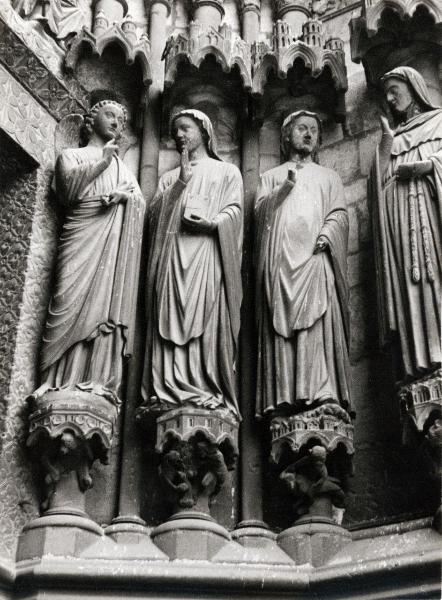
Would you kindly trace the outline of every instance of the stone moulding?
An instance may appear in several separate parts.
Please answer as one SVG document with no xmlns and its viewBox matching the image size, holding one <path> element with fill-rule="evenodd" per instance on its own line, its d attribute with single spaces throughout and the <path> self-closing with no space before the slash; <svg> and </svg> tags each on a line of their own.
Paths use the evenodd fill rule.
<svg viewBox="0 0 442 600">
<path fill-rule="evenodd" d="M 93 53 L 101 57 L 105 49 L 112 44 L 116 44 L 123 50 L 127 64 L 133 64 L 137 58 L 141 64 L 144 86 L 149 86 L 152 81 L 152 71 L 150 61 L 150 42 L 146 34 L 142 34 L 139 38 L 130 33 L 125 31 L 125 21 L 122 25 L 114 24 L 98 35 L 95 35 L 85 27 L 76 35 L 65 56 L 65 66 L 68 71 L 73 71 L 85 47 L 88 46 Z"/>
<path fill-rule="evenodd" d="M 213 55 L 225 73 L 229 73 L 235 65 L 239 70 L 245 90 L 252 89 L 250 46 L 234 33 L 229 25 L 223 24 L 218 30 L 212 27 L 206 27 L 197 21 L 190 23 L 188 36 L 180 34 L 169 38 L 164 54 L 165 58 L 165 85 L 170 86 L 176 81 L 178 67 L 181 62 L 186 62 L 198 68 L 208 55 Z"/>
</svg>

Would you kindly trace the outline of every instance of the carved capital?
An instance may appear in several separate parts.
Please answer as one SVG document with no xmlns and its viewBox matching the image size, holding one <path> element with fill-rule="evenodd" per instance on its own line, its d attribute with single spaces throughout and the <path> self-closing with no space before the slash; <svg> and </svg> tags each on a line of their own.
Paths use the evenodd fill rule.
<svg viewBox="0 0 442 600">
<path fill-rule="evenodd" d="M 29 401 L 32 409 L 29 419 L 29 433 L 27 445 L 41 465 L 45 473 L 45 497 L 41 505 L 45 511 L 58 512 L 68 511 L 84 514 L 84 492 L 93 485 L 90 469 L 95 460 L 107 465 L 118 411 L 117 402 L 95 393 L 76 390 L 49 390 L 40 397 L 31 397 Z"/>
<path fill-rule="evenodd" d="M 157 417 L 157 439 L 156 450 L 162 456 L 159 472 L 166 491 L 166 497 L 170 499 L 175 513 L 190 510 L 196 511 L 209 515 L 211 501 L 228 481 L 228 472 L 234 468 L 238 454 L 238 421 L 226 411 L 201 409 L 190 407 L 183 407 L 178 409 L 169 411 Z M 146 414 L 142 409 L 140 413 L 142 419 Z"/>
<path fill-rule="evenodd" d="M 403 385 L 399 388 L 398 393 L 402 408 L 404 414 L 409 416 L 415 424 L 416 428 L 419 432 L 424 432 L 424 426 L 433 411 L 442 411 L 442 369 L 439 369 L 434 372 L 426 376 L 415 382 Z"/>
</svg>

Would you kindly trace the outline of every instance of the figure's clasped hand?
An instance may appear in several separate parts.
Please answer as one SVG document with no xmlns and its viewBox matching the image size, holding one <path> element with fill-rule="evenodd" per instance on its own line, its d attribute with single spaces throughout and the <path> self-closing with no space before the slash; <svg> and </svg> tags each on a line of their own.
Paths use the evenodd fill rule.
<svg viewBox="0 0 442 600">
<path fill-rule="evenodd" d="M 325 251 L 329 246 L 329 243 L 326 237 L 320 235 L 317 240 L 315 246 L 314 250 L 314 254 Z"/>
<path fill-rule="evenodd" d="M 393 137 L 394 133 L 394 131 L 390 126 L 389 122 L 386 116 L 384 115 L 380 115 L 380 120 L 382 131 L 383 134 L 388 136 L 389 137 Z"/>
<path fill-rule="evenodd" d="M 213 232 L 217 229 L 217 225 L 216 221 L 206 219 L 195 214 L 191 214 L 188 216 L 183 214 L 182 221 L 187 230 L 192 233 L 198 233 L 209 234 Z"/>
</svg>

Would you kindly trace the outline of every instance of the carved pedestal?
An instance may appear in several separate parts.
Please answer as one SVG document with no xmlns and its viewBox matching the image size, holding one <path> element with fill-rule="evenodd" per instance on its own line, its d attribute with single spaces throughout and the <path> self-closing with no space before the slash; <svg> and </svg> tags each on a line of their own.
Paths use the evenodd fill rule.
<svg viewBox="0 0 442 600">
<path fill-rule="evenodd" d="M 345 491 L 348 478 L 352 472 L 353 438 L 353 427 L 346 411 L 334 404 L 326 404 L 312 410 L 297 414 L 273 418 L 270 426 L 272 437 L 272 460 L 282 468 L 280 479 L 285 483 L 293 502 L 293 511 L 297 519 L 294 526 L 282 532 L 278 537 L 278 544 L 297 564 L 310 563 L 316 566 L 322 565 L 345 544 L 351 539 L 349 533 L 340 526 L 345 504 Z"/>
<path fill-rule="evenodd" d="M 229 470 L 233 470 L 237 456 L 238 421 L 226 411 L 201 409 L 190 407 L 184 407 L 164 413 L 157 418 L 157 451 L 161 454 L 160 473 L 166 497 L 172 504 L 173 514 L 168 521 L 155 529 L 151 535 L 155 542 L 170 558 L 183 558 L 210 559 L 230 538 L 229 533 L 210 516 L 210 503 L 224 485 L 228 484 Z"/>
<path fill-rule="evenodd" d="M 85 491 L 94 485 L 90 470 L 95 460 L 107 465 L 118 411 L 117 399 L 109 393 L 106 397 L 93 392 L 74 390 L 49 390 L 40 398 L 31 398 L 30 430 L 27 444 L 43 471 L 44 498 L 42 504 L 43 515 L 26 526 L 21 535 L 18 552 L 18 559 L 32 558 L 48 553 L 58 555 L 76 555 L 103 533 L 101 528 L 90 519 L 85 511 Z"/>
<path fill-rule="evenodd" d="M 432 489 L 435 504 L 439 502 L 442 482 L 442 466 L 441 462 L 442 446 L 442 370 L 439 369 L 415 382 L 400 386 L 398 395 L 400 400 L 403 420 L 403 443 L 412 448 L 416 458 L 417 471 L 421 473 L 423 479 Z M 442 524 L 441 507 L 439 506 L 433 521 L 434 528 L 442 534 Z"/>
</svg>

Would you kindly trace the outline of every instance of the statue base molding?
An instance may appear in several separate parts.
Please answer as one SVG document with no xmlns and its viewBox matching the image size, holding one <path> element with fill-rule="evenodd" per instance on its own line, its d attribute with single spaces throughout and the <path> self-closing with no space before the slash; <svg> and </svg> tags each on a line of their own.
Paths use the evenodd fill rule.
<svg viewBox="0 0 442 600">
<path fill-rule="evenodd" d="M 141 518 L 136 516 L 120 516 L 112 520 L 112 524 L 105 528 L 105 535 L 118 545 L 118 558 L 145 560 L 159 560 L 168 561 L 168 557 L 154 544 L 151 538 L 151 530 Z"/>
<path fill-rule="evenodd" d="M 225 546 L 231 539 L 229 532 L 205 513 L 189 510 L 174 514 L 169 520 L 155 528 L 152 532 L 152 538 L 155 544 L 172 560 L 178 559 L 195 560 L 209 560 Z"/>
<path fill-rule="evenodd" d="M 334 522 L 329 518 L 304 518 L 297 521 L 295 525 L 285 530 L 278 535 L 277 540 L 279 547 L 298 565 L 309 563 L 316 568 L 324 565 L 346 545 L 351 542 L 351 534 L 345 529 Z"/>
<path fill-rule="evenodd" d="M 232 533 L 232 539 L 240 544 L 245 550 L 244 562 L 280 565 L 294 564 L 287 554 L 280 549 L 276 542 L 276 534 L 271 531 L 265 522 L 250 520 L 240 522 L 237 527 Z"/>
<path fill-rule="evenodd" d="M 86 548 L 100 539 L 104 533 L 102 528 L 83 513 L 83 515 L 71 511 L 61 512 L 49 511 L 42 516 L 35 519 L 25 526 L 19 538 L 16 556 L 17 562 L 40 558 L 46 555 L 65 557 L 72 556 L 79 557 Z"/>
</svg>

